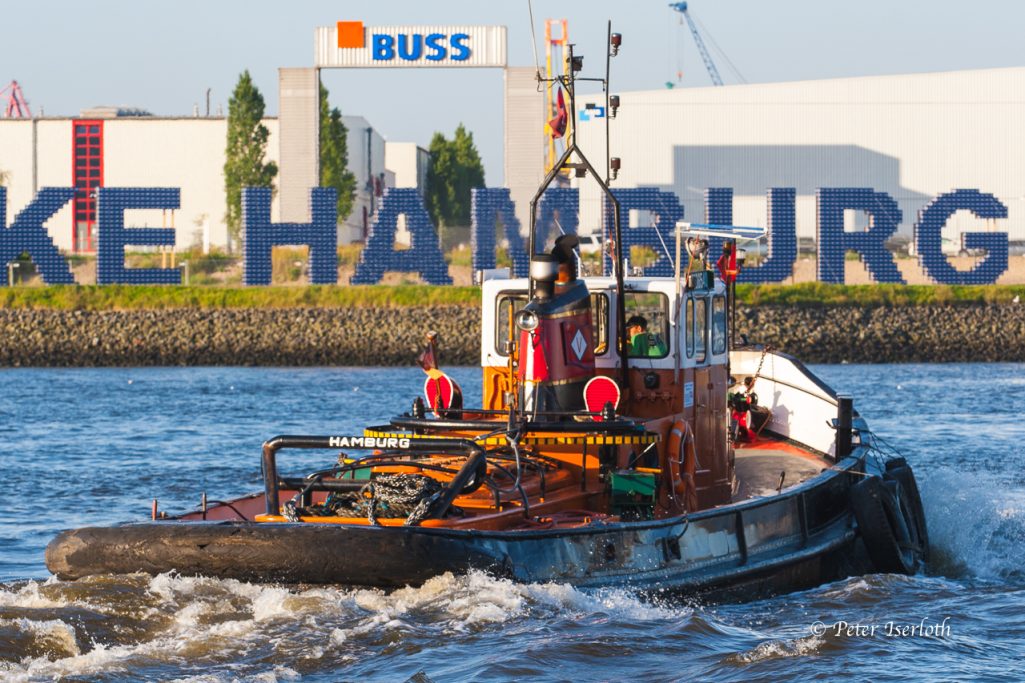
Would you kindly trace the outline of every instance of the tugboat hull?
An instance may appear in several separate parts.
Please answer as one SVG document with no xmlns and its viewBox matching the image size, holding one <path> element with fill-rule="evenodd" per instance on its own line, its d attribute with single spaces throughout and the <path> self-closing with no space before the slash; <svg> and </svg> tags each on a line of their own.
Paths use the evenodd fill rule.
<svg viewBox="0 0 1025 683">
<path fill-rule="evenodd" d="M 867 569 L 858 565 L 853 517 L 844 502 L 851 475 L 830 470 L 787 492 L 674 519 L 624 523 L 596 524 L 579 528 L 495 532 L 417 527 L 369 526 L 308 523 L 275 524 L 235 521 L 210 522 L 170 520 L 108 528 L 87 528 L 63 532 L 47 547 L 47 567 L 61 579 L 75 579 L 92 574 L 170 571 L 243 580 L 294 583 L 334 583 L 387 588 L 421 584 L 434 575 L 480 570 L 522 582 L 560 582 L 582 587 L 621 586 L 643 591 L 744 599 L 807 587 Z M 808 510 L 823 511 L 810 518 Z"/>
</svg>

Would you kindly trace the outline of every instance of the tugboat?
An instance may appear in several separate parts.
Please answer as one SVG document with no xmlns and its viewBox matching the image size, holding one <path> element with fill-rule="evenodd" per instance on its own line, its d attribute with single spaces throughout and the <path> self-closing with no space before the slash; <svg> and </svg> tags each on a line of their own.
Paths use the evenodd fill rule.
<svg viewBox="0 0 1025 683">
<path fill-rule="evenodd" d="M 742 598 L 805 588 L 844 576 L 873 571 L 914 574 L 929 554 L 926 523 L 913 471 L 903 458 L 885 458 L 849 396 L 838 395 L 796 359 L 777 350 L 734 342 L 735 280 L 744 258 L 738 244 L 761 234 L 758 229 L 678 224 L 673 277 L 630 277 L 625 273 L 618 201 L 608 188 L 619 159 L 607 159 L 604 180 L 581 151 L 571 130 L 564 154 L 547 175 L 531 203 L 529 278 L 490 279 L 482 283 L 482 407 L 466 408 L 458 385 L 437 367 L 433 336 L 419 361 L 427 374 L 423 396 L 414 399 L 408 412 L 356 435 L 276 436 L 262 444 L 263 491 L 233 501 L 204 502 L 196 511 L 168 516 L 155 508 L 148 522 L 64 531 L 46 548 L 47 567 L 62 580 L 109 573 L 167 572 L 261 581 L 395 587 L 421 584 L 435 575 L 479 570 L 523 582 L 565 582 L 579 587 L 622 586 L 649 592 Z M 612 211 L 609 275 L 582 276 L 575 235 L 562 235 L 549 246 L 536 233 L 537 204 L 545 189 L 567 168 L 598 182 Z M 296 449 L 325 449 L 337 454 L 323 469 L 303 475 L 286 474 L 282 456 Z M 579 63 L 569 45 L 570 74 L 556 79 L 568 96 L 570 120 L 575 120 L 575 76 Z M 707 236 L 725 237 L 727 246 L 716 270 L 708 261 Z M 621 38 L 609 29 L 609 54 L 617 52 Z M 602 83 L 608 98 L 608 72 Z"/>
</svg>

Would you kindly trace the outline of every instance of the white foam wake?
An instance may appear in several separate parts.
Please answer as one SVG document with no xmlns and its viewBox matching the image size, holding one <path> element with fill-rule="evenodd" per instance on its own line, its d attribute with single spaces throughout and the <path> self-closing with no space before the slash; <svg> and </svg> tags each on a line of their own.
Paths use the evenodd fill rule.
<svg viewBox="0 0 1025 683">
<path fill-rule="evenodd" d="M 9 620 L 7 627 L 17 630 L 41 647 L 32 648 L 47 654 L 22 657 L 4 666 L 4 678 L 23 681 L 106 674 L 131 675 L 139 670 L 179 671 L 206 661 L 210 673 L 178 679 L 191 682 L 233 680 L 239 676 L 239 664 L 254 652 L 275 652 L 285 659 L 283 663 L 253 662 L 242 667 L 245 680 L 286 680 L 294 674 L 296 662 L 331 657 L 333 662 L 364 644 L 418 632 L 460 632 L 501 627 L 516 620 L 601 617 L 602 621 L 638 621 L 677 620 L 691 610 L 648 604 L 626 590 L 581 591 L 565 584 L 520 584 L 474 572 L 464 576 L 440 575 L 419 586 L 390 591 L 337 587 L 295 588 L 165 574 L 151 578 L 127 577 L 123 580 L 136 591 L 118 591 L 117 578 L 107 577 L 104 591 L 82 592 L 82 585 L 50 581 L 42 592 L 33 581 L 12 591 L 0 587 L 0 607 L 38 609 L 47 618 Z M 51 615 L 64 608 L 108 614 L 114 611 L 146 632 L 143 637 L 131 642 L 100 643 L 76 633 L 71 625 Z M 42 648 L 44 638 L 51 644 Z"/>
<path fill-rule="evenodd" d="M 989 473 L 964 471 L 946 467 L 925 469 L 920 467 L 915 470 L 923 500 L 933 554 L 933 568 L 940 573 L 958 575 L 968 574 L 987 579 L 1004 580 L 1019 580 L 1025 577 L 1025 489 Z"/>
</svg>

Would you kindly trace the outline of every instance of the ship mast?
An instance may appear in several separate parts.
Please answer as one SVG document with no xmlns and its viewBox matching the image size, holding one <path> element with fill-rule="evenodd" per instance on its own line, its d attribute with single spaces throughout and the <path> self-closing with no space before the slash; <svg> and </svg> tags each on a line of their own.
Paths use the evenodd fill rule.
<svg viewBox="0 0 1025 683">
<path fill-rule="evenodd" d="M 627 333 L 625 323 L 625 291 L 620 217 L 621 213 L 620 204 L 608 186 L 614 177 L 613 172 L 619 170 L 619 158 L 610 158 L 609 141 L 610 96 L 609 83 L 611 57 L 616 56 L 622 41 L 621 34 L 612 33 L 609 20 L 607 40 L 606 69 L 604 78 L 590 78 L 576 77 L 583 66 L 583 56 L 574 54 L 574 44 L 566 45 L 569 68 L 565 74 L 549 78 L 538 77 L 539 83 L 557 84 L 563 88 L 569 100 L 569 134 L 565 151 L 548 172 L 531 201 L 529 227 L 529 253 L 532 260 L 537 253 L 536 234 L 537 206 L 543 194 L 562 172 L 572 169 L 579 179 L 589 174 L 599 185 L 608 203 L 612 206 L 613 220 L 613 274 L 616 280 L 617 320 L 616 336 L 620 363 L 622 389 L 629 388 L 628 373 Z M 603 179 L 577 145 L 575 85 L 577 81 L 589 81 L 601 83 L 606 102 L 606 173 Z M 534 281 L 531 277 L 529 287 L 529 297 L 534 298 Z"/>
</svg>

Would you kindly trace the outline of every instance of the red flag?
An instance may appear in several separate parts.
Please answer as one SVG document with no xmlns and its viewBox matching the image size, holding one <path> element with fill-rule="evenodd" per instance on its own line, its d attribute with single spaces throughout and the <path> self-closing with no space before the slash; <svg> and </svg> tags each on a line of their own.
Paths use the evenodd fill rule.
<svg viewBox="0 0 1025 683">
<path fill-rule="evenodd" d="M 548 122 L 554 138 L 560 138 L 565 134 L 568 120 L 568 113 L 565 104 L 564 96 L 562 88 L 560 88 L 557 95 L 556 108 L 556 116 Z"/>
</svg>

